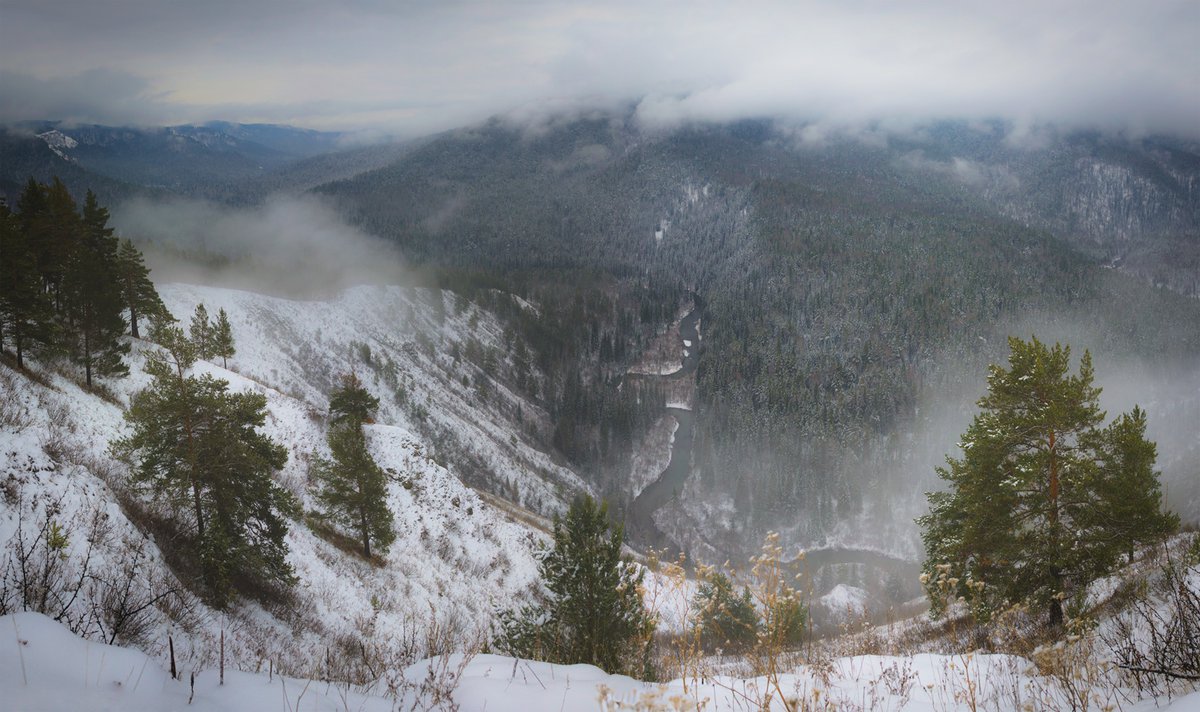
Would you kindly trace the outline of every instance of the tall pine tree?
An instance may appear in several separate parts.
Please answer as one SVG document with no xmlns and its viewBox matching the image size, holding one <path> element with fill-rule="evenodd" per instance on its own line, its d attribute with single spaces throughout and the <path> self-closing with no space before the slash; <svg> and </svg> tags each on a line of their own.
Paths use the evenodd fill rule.
<svg viewBox="0 0 1200 712">
<path fill-rule="evenodd" d="M 117 271 L 117 239 L 108 225 L 109 211 L 99 205 L 94 194 L 89 189 L 83 208 L 80 239 L 68 259 L 63 288 L 70 327 L 65 333 L 72 339 L 68 349 L 75 361 L 84 366 L 86 382 L 89 387 L 93 384 L 93 375 L 120 376 L 128 374 L 128 367 L 121 358 L 131 349 L 122 338 L 126 326 L 123 316 L 124 306 Z"/>
<path fill-rule="evenodd" d="M 209 317 L 207 309 L 203 303 L 199 303 L 196 307 L 190 323 L 189 334 L 191 341 L 196 346 L 198 358 L 209 359 L 213 357 L 213 325 Z"/>
<path fill-rule="evenodd" d="M 227 359 L 236 353 L 231 325 L 225 310 L 221 307 L 218 312 L 217 319 L 212 329 L 212 342 L 213 356 L 220 356 L 222 360 L 222 368 L 228 368 Z"/>
<path fill-rule="evenodd" d="M 145 266 L 143 256 L 128 238 L 120 241 L 117 255 L 116 268 L 117 280 L 120 286 L 123 303 L 129 314 L 130 335 L 135 338 L 140 338 L 139 322 L 141 318 L 155 319 L 167 317 L 168 313 L 149 277 L 150 270 Z"/>
<path fill-rule="evenodd" d="M 50 185 L 41 187 L 42 200 L 30 195 L 29 202 L 40 206 L 40 210 L 30 217 L 30 236 L 33 241 L 39 269 L 46 289 L 50 294 L 57 314 L 63 313 L 63 284 L 71 264 L 71 257 L 77 253 L 83 229 L 75 201 L 66 186 L 59 178 L 55 177 Z M 32 188 L 32 183 L 26 187 L 27 194 Z M 22 205 L 27 202 L 23 194 Z"/>
<path fill-rule="evenodd" d="M 38 273 L 34 251 L 18 217 L 10 213 L 6 206 L 0 205 L 0 348 L 6 343 L 12 344 L 19 369 L 24 367 L 24 355 L 32 347 L 46 347 L 54 342 L 53 307 L 46 295 Z"/>
<path fill-rule="evenodd" d="M 394 540 L 393 515 L 387 505 L 387 482 L 385 474 L 368 452 L 362 427 L 379 402 L 368 392 L 353 373 L 343 377 L 341 386 L 331 395 L 330 411 L 332 424 L 327 438 L 333 459 L 318 458 L 313 469 L 319 485 L 317 499 L 322 504 L 325 516 L 356 532 L 365 557 L 371 558 L 373 543 L 376 551 L 386 551 Z"/>
<path fill-rule="evenodd" d="M 919 519 L 926 549 L 925 580 L 935 607 L 942 602 L 947 584 L 955 596 L 972 596 L 981 612 L 1024 600 L 1047 608 L 1052 626 L 1063 622 L 1062 597 L 1106 573 L 1134 542 L 1158 540 L 1178 527 L 1178 518 L 1161 512 L 1161 497 L 1153 466 L 1155 445 L 1145 440 L 1145 416 L 1138 408 L 1104 428 L 1090 354 L 1084 352 L 1077 375 L 1070 375 L 1070 348 L 1011 338 L 1009 368 L 992 365 L 988 378 L 988 392 L 978 403 L 981 410 L 961 439 L 962 458 L 950 458 L 937 474 L 950 485 L 948 490 L 929 494 L 930 512 Z"/>
<path fill-rule="evenodd" d="M 155 337 L 163 347 L 163 353 L 148 357 L 146 370 L 155 378 L 150 386 L 134 396 L 126 418 L 133 432 L 113 444 L 114 453 L 132 464 L 134 485 L 168 501 L 174 508 L 190 512 L 192 549 L 210 599 L 218 606 L 226 605 L 238 580 L 246 579 L 261 583 L 290 585 L 296 580 L 286 560 L 287 519 L 299 511 L 296 502 L 272 477 L 287 461 L 287 450 L 260 432 L 266 416 L 266 397 L 256 393 L 230 393 L 227 382 L 208 375 L 192 376 L 189 372 L 195 360 L 195 347 L 178 327 L 162 326 L 155 329 Z"/>
</svg>

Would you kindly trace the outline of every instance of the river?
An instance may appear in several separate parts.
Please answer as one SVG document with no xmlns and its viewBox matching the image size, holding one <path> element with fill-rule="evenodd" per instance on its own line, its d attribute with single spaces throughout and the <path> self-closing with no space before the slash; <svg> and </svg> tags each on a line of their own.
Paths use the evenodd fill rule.
<svg viewBox="0 0 1200 712">
<path fill-rule="evenodd" d="M 695 413 L 687 408 L 669 406 L 665 411 L 676 419 L 678 425 L 671 448 L 671 457 L 668 465 L 658 477 L 638 494 L 631 506 L 630 517 L 633 531 L 647 544 L 677 554 L 678 548 L 654 523 L 652 514 L 681 492 L 691 471 L 694 435 Z M 669 382 L 693 378 L 698 366 L 701 351 L 698 324 L 703 313 L 704 301 L 693 293 L 693 309 L 681 320 L 679 330 L 679 347 L 681 351 L 681 368 L 669 374 L 653 376 L 637 376 L 641 380 Z"/>
</svg>

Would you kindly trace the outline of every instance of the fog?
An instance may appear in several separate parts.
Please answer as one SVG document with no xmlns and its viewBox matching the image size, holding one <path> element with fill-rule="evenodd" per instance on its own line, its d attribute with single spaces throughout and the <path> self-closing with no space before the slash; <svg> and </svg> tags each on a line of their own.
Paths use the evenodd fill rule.
<svg viewBox="0 0 1200 712">
<path fill-rule="evenodd" d="M 550 107 L 636 102 L 638 118 L 647 126 L 756 117 L 790 117 L 824 129 L 877 122 L 918 123 L 938 118 L 1004 119 L 1025 127 L 1052 123 L 1138 133 L 1165 132 L 1200 137 L 1200 47 L 1193 36 L 1200 23 L 1200 4 L 1187 0 L 1113 0 L 987 3 L 932 0 L 898 3 L 881 0 L 719 3 L 713 2 L 521 2 L 380 3 L 368 0 L 341 3 L 268 1 L 192 3 L 10 0 L 0 24 L 0 121 L 24 119 L 162 123 L 217 119 L 290 123 L 317 128 L 372 129 L 412 137 L 502 114 L 526 116 Z"/>
<path fill-rule="evenodd" d="M 221 285 L 292 297 L 322 297 L 354 284 L 411 282 L 417 276 L 405 268 L 397 250 L 388 242 L 369 235 L 348 224 L 332 206 L 315 197 L 276 197 L 252 208 L 234 208 L 204 201 L 183 199 L 166 200 L 134 199 L 112 208 L 112 224 L 118 233 L 137 242 L 144 250 L 155 281 L 177 281 Z"/>
</svg>

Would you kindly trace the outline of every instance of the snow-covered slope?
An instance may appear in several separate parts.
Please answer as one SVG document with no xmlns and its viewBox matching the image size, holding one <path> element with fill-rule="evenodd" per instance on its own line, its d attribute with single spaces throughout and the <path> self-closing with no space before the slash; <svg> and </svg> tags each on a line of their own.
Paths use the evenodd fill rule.
<svg viewBox="0 0 1200 712">
<path fill-rule="evenodd" d="M 229 315 L 239 350 L 229 366 L 249 378 L 271 386 L 322 412 L 339 377 L 353 369 L 381 401 L 378 422 L 398 425 L 422 434 L 433 455 L 473 485 L 512 496 L 518 503 L 549 513 L 561 510 L 573 492 L 588 489 L 582 480 L 529 443 L 523 428 L 547 428 L 545 412 L 509 389 L 501 375 L 512 367 L 501 325 L 487 312 L 436 290 L 394 287 L 355 287 L 328 301 L 296 301 L 229 289 L 172 284 L 160 286 L 160 293 L 169 310 L 186 323 L 197 303 L 204 303 L 211 316 L 223 307 Z M 474 352 L 497 363 L 491 376 L 468 358 Z"/>
<path fill-rule="evenodd" d="M 351 676 L 368 674 L 371 666 L 409 664 L 421 657 L 480 639 L 497 609 L 521 601 L 536 577 L 534 550 L 544 535 L 490 505 L 463 481 L 468 478 L 509 495 L 553 513 L 584 483 L 535 448 L 512 416 L 519 409 L 532 428 L 543 414 L 504 386 L 502 330 L 490 314 L 471 306 L 437 309 L 440 291 L 359 287 L 328 301 L 300 302 L 217 288 L 165 284 L 160 291 L 169 309 L 186 325 L 196 304 L 203 301 L 211 315 L 224 308 L 233 326 L 237 352 L 227 366 L 200 361 L 195 369 L 228 380 L 232 390 L 263 392 L 269 405 L 265 433 L 288 448 L 290 459 L 278 478 L 310 511 L 316 507 L 308 486 L 311 457 L 324 452 L 327 393 L 340 375 L 354 370 L 382 401 L 377 419 L 366 432 L 373 456 L 392 476 L 388 497 L 398 537 L 381 566 L 365 561 L 310 529 L 304 520 L 293 522 L 288 535 L 289 560 L 300 580 L 290 601 L 265 607 L 243 600 L 222 614 L 204 607 L 171 573 L 149 527 L 118 502 L 125 496 L 125 469 L 108 454 L 108 444 L 125 431 L 123 411 L 133 393 L 150 383 L 142 368 L 150 343 L 134 342 L 130 377 L 106 382 L 108 399 L 83 391 L 71 378 L 44 364 L 34 366 L 43 382 L 31 380 L 0 363 L 0 558 L 5 577 L 3 612 L 28 608 L 20 599 L 43 584 L 20 575 L 18 558 L 49 566 L 63 595 L 35 605 L 91 639 L 112 640 L 115 627 L 110 603 L 123 590 L 131 609 L 144 604 L 134 624 L 117 631 L 116 639 L 158 654 L 171 633 L 181 664 L 202 668 L 214 659 L 223 630 L 230 667 L 276 666 L 296 674 L 330 674 L 335 666 Z M 490 349 L 501 364 L 490 378 L 457 353 Z"/>
<path fill-rule="evenodd" d="M 225 671 L 223 684 L 218 669 L 210 668 L 193 678 L 172 679 L 161 657 L 150 658 L 138 651 L 86 642 L 44 616 L 29 613 L 0 617 L 0 686 L 5 706 L 26 712 L 121 709 L 126 711 L 219 710 L 226 712 L 291 712 L 295 710 L 486 710 L 490 712 L 557 712 L 563 710 L 683 710 L 814 709 L 943 711 L 984 709 L 1002 711 L 1076 708 L 1021 658 L 1003 655 L 944 656 L 924 654 L 910 657 L 864 656 L 841 658 L 820 666 L 801 666 L 774 677 L 740 678 L 724 677 L 654 684 L 611 675 L 588 665 L 561 666 L 491 655 L 439 657 L 414 664 L 395 677 L 392 690 L 362 689 L 349 685 L 279 676 L 268 672 Z M 1087 700 L 1097 709 L 1190 711 L 1200 709 L 1200 692 L 1163 700 L 1131 701 L 1116 697 Z M 779 695 L 786 695 L 792 705 L 786 708 Z"/>
</svg>

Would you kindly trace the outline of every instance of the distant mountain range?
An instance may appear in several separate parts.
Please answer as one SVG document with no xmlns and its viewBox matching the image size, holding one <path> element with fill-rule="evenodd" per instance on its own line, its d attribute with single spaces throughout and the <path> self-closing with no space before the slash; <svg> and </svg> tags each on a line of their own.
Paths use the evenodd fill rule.
<svg viewBox="0 0 1200 712">
<path fill-rule="evenodd" d="M 408 261 L 459 275 L 442 285 L 465 292 L 485 284 L 544 305 L 539 320 L 525 319 L 522 336 L 548 373 L 544 389 L 528 395 L 551 413 L 555 448 L 598 487 L 623 496 L 632 417 L 619 406 L 623 374 L 639 347 L 639 329 L 678 312 L 680 296 L 693 291 L 707 303 L 698 371 L 694 476 L 662 526 L 680 545 L 720 558 L 774 527 L 791 543 L 867 545 L 910 538 L 934 470 L 962 431 L 988 363 L 1004 359 L 1006 335 L 1038 336 L 1093 349 L 1098 362 L 1172 367 L 1200 360 L 1200 145 L 1171 137 L 1132 137 L 1049 129 L 1020 137 L 1001 124 L 936 123 L 902 134 L 841 135 L 815 140 L 793 125 L 766 119 L 645 131 L 630 113 L 558 118 L 532 128 L 497 119 L 410 143 L 342 149 L 343 136 L 280 126 L 228 124 L 141 129 L 30 123 L 0 132 L 0 193 L 14 199 L 26 178 L 60 175 L 74 191 L 95 190 L 110 205 L 132 195 L 197 197 L 230 204 L 254 204 L 275 192 L 316 194 L 357 227 L 395 243 Z M 1147 404 L 1174 506 L 1200 515 L 1200 488 L 1190 474 L 1200 462 L 1200 445 L 1175 425 L 1200 416 L 1200 392 L 1161 381 L 1131 396 Z"/>
<path fill-rule="evenodd" d="M 76 190 L 92 189 L 105 199 L 116 200 L 134 193 L 190 195 L 232 202 L 244 201 L 250 185 L 286 165 L 339 150 L 343 134 L 276 125 L 215 122 L 202 125 L 145 128 L 92 125 L 64 125 L 57 122 L 28 122 L 0 130 L 0 194 L 12 196 L 30 175 L 44 181 L 57 174 Z"/>
</svg>

